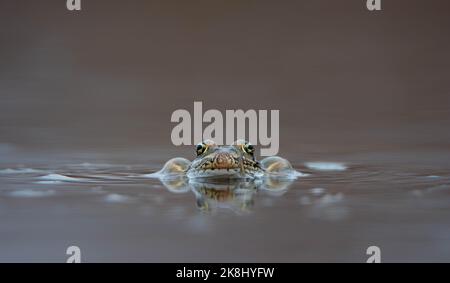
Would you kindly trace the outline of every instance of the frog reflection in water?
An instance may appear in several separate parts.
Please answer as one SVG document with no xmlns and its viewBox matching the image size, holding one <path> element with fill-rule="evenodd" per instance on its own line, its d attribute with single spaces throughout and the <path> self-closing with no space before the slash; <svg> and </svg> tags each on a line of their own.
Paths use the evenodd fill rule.
<svg viewBox="0 0 450 283">
<path fill-rule="evenodd" d="M 284 193 L 288 187 L 301 173 L 297 172 L 286 159 L 276 156 L 268 157 L 257 162 L 254 155 L 255 147 L 244 140 L 239 140 L 228 146 L 219 146 L 212 141 L 207 140 L 195 146 L 197 156 L 192 162 L 184 158 L 174 158 L 168 161 L 161 170 L 152 175 L 158 177 L 168 190 L 175 192 L 193 191 L 196 196 L 198 207 L 203 210 L 209 210 L 213 207 L 222 206 L 246 210 L 253 204 L 253 196 L 258 190 L 262 190 L 274 193 Z"/>
</svg>

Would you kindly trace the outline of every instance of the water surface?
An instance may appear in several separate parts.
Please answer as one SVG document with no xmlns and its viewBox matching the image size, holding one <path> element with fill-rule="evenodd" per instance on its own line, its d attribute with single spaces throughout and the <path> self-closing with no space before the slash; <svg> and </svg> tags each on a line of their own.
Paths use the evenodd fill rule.
<svg viewBox="0 0 450 283">
<path fill-rule="evenodd" d="M 179 190 L 167 187 L 157 179 L 146 178 L 145 174 L 156 171 L 162 164 L 158 162 L 150 164 L 116 163 L 70 163 L 51 166 L 33 166 L 3 167 L 0 171 L 0 206 L 1 224 L 0 261 L 66 261 L 65 249 L 72 244 L 81 247 L 83 261 L 180 262 L 216 261 L 247 262 L 291 262 L 314 261 L 326 262 L 347 261 L 365 262 L 367 247 L 374 245 L 381 247 L 383 261 L 448 261 L 450 257 L 450 176 L 448 168 L 441 164 L 428 166 L 402 162 L 390 160 L 369 163 L 364 156 L 349 155 L 346 160 L 320 161 L 308 161 L 292 160 L 298 170 L 306 174 L 291 183 L 273 190 L 263 190 L 251 185 L 228 185 L 221 187 L 191 187 Z"/>
</svg>

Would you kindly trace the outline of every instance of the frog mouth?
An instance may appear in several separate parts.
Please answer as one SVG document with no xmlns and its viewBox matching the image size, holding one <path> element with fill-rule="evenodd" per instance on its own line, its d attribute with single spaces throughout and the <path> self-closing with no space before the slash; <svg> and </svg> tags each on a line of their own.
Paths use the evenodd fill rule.
<svg viewBox="0 0 450 283">
<path fill-rule="evenodd" d="M 198 178 L 217 179 L 224 179 L 237 178 L 241 178 L 246 177 L 242 175 L 240 168 L 228 168 L 226 169 L 215 169 L 197 170 L 188 172 L 187 176 L 190 178 Z"/>
<path fill-rule="evenodd" d="M 224 153 L 219 153 L 205 160 L 200 164 L 195 167 L 188 170 L 187 175 L 190 178 L 213 178 L 217 179 L 222 178 L 250 178 L 255 177 L 255 173 L 262 171 L 258 164 L 256 162 L 240 157 L 236 157 L 230 154 Z"/>
</svg>

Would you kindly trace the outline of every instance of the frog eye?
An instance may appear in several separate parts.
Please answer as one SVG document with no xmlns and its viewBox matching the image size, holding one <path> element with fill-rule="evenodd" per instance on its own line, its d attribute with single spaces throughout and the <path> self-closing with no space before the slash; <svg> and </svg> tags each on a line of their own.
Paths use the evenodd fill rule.
<svg viewBox="0 0 450 283">
<path fill-rule="evenodd" d="M 245 152 L 251 155 L 253 155 L 255 149 L 253 145 L 249 143 L 245 143 L 242 147 L 242 148 L 244 151 Z"/>
<path fill-rule="evenodd" d="M 202 154 L 206 151 L 207 147 L 208 146 L 204 143 L 200 143 L 196 145 L 196 150 L 197 156 L 201 155 Z"/>
</svg>

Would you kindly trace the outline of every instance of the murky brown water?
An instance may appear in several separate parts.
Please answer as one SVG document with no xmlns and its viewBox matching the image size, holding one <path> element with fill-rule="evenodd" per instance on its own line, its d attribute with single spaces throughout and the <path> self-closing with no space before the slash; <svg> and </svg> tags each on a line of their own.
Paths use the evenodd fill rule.
<svg viewBox="0 0 450 283">
<path fill-rule="evenodd" d="M 383 11 L 374 14 L 366 11 L 362 0 L 248 1 L 83 1 L 83 11 L 77 14 L 66 11 L 62 1 L 0 0 L 0 261 L 66 261 L 66 247 L 73 245 L 81 247 L 83 261 L 350 261 L 365 262 L 367 246 L 381 247 L 383 261 L 450 261 L 450 55 L 450 2 L 445 0 L 417 1 L 406 0 L 383 1 Z M 158 169 L 172 156 L 193 157 L 192 146 L 174 147 L 170 141 L 172 111 L 182 108 L 192 111 L 194 101 L 203 101 L 204 109 L 249 109 L 280 110 L 280 155 L 290 160 L 298 170 L 310 174 L 277 191 L 258 190 L 250 184 L 233 191 L 215 193 L 194 187 L 185 191 L 170 191 L 157 180 L 141 177 Z M 324 167 L 310 162 L 332 162 Z"/>
</svg>

